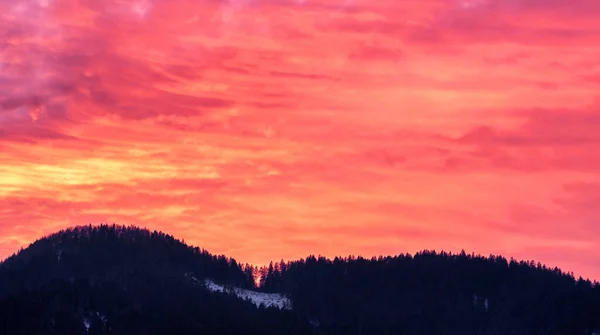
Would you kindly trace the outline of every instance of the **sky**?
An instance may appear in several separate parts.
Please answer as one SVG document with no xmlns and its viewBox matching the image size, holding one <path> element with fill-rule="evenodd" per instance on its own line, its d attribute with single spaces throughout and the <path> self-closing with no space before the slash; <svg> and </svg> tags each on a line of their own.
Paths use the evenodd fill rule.
<svg viewBox="0 0 600 335">
<path fill-rule="evenodd" d="M 540 262 L 589 278 L 600 280 L 600 33 L 600 0 L 0 0 L 0 259 L 45 235 L 73 225 L 108 223 L 135 225 L 164 231 L 190 244 L 261 266 L 272 260 L 293 260 L 313 254 L 331 257 L 352 255 L 372 256 L 431 250 L 501 255 Z"/>
</svg>

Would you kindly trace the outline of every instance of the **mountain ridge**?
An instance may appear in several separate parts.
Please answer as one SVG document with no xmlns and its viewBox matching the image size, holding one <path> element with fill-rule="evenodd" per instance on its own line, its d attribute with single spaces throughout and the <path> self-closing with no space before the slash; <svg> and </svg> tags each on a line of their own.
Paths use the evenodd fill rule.
<svg viewBox="0 0 600 335">
<path fill-rule="evenodd" d="M 175 238 L 175 236 L 158 230 L 154 230 L 133 225 L 105 224 L 93 225 L 93 224 L 72 226 L 44 236 L 30 243 L 28 247 L 23 247 L 5 258 L 0 260 L 0 265 L 17 256 L 21 251 L 25 251 L 30 247 L 45 240 L 61 237 L 63 235 L 76 233 L 80 231 L 90 230 L 94 228 L 125 229 L 133 229 L 138 230 L 150 235 L 161 235 L 185 246 L 192 249 L 196 249 L 203 253 L 206 253 L 219 258 L 222 258 L 228 261 L 233 260 L 244 267 L 251 267 L 259 273 L 253 274 L 255 280 L 259 280 L 262 272 L 268 270 L 269 265 L 255 265 L 248 263 L 240 263 L 234 257 L 230 257 L 224 254 L 212 254 L 206 249 L 196 246 L 186 244 L 184 239 Z M 441 255 L 467 255 L 473 258 L 494 258 L 499 257 L 511 262 L 526 263 L 531 266 L 541 266 L 547 269 L 571 276 L 575 279 L 581 279 L 596 284 L 600 284 L 600 279 L 590 278 L 585 278 L 581 276 L 576 276 L 573 271 L 566 271 L 557 266 L 549 266 L 533 259 L 518 259 L 514 257 L 507 258 L 498 254 L 490 254 L 486 256 L 482 254 L 477 254 L 473 252 L 469 253 L 463 249 L 460 253 L 455 253 L 448 251 L 432 249 L 425 249 L 412 253 L 402 253 L 394 255 L 382 255 L 369 257 L 352 255 L 344 256 L 339 255 L 332 258 L 323 256 L 319 254 L 310 254 L 304 258 L 288 261 L 285 263 L 292 263 L 312 258 L 324 259 L 328 261 L 334 261 L 337 259 L 353 259 L 351 258 L 370 260 L 400 256 L 413 256 L 425 253 L 438 253 Z M 276 261 L 274 260 L 270 262 L 271 267 L 286 261 Z"/>
<path fill-rule="evenodd" d="M 77 226 L 44 237 L 0 263 L 0 325 L 12 319 L 12 328 L 5 334 L 94 334 L 196 333 L 219 334 L 387 334 L 473 334 L 485 335 L 508 334 L 594 334 L 600 331 L 600 285 L 554 268 L 530 261 L 508 260 L 501 256 L 485 256 L 430 251 L 392 256 L 328 258 L 311 256 L 296 261 L 272 263 L 268 266 L 258 268 L 221 255 L 216 256 L 204 249 L 190 246 L 170 235 L 133 226 L 112 225 Z M 289 308 L 282 308 L 288 300 Z"/>
</svg>

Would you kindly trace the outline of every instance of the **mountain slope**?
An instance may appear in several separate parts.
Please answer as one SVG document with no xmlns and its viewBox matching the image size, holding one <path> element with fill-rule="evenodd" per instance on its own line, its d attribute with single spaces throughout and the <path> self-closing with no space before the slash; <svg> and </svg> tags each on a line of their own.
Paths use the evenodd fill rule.
<svg viewBox="0 0 600 335">
<path fill-rule="evenodd" d="M 600 329 L 600 286 L 581 279 L 577 280 L 557 269 L 549 269 L 540 264 L 506 259 L 498 256 L 482 257 L 462 253 L 457 255 L 424 251 L 413 256 L 407 255 L 374 258 L 370 260 L 359 257 L 328 259 L 311 256 L 304 260 L 275 264 L 262 269 L 261 289 L 266 292 L 278 292 L 290 296 L 296 314 L 328 329 L 344 329 L 345 334 L 522 334 L 571 334 L 589 334 Z"/>
<path fill-rule="evenodd" d="M 251 302 L 240 299 L 233 294 L 211 292 L 201 280 L 201 286 L 190 278 L 211 278 L 222 285 L 235 286 L 246 289 L 255 287 L 252 273 L 243 269 L 235 260 L 213 255 L 197 248 L 192 248 L 166 234 L 128 227 L 102 225 L 98 227 L 76 227 L 38 240 L 29 247 L 0 264 L 0 333 L 5 334 L 282 334 L 310 334 L 313 327 L 290 312 L 272 308 L 258 308 Z"/>
<path fill-rule="evenodd" d="M 311 256 L 304 260 L 277 263 L 259 270 L 260 284 L 257 288 L 254 282 L 257 269 L 241 265 L 232 259 L 189 246 L 167 234 L 131 227 L 101 225 L 77 227 L 42 238 L 0 264 L 0 334 L 317 334 L 484 335 L 591 335 L 600 333 L 600 286 L 539 264 L 509 260 L 496 256 L 487 257 L 430 252 L 368 259 L 351 257 L 332 260 Z"/>
<path fill-rule="evenodd" d="M 291 300 L 284 295 L 277 293 L 271 293 L 259 292 L 251 290 L 234 287 L 232 288 L 228 288 L 218 284 L 208 278 L 205 282 L 206 288 L 213 292 L 230 292 L 234 295 L 242 299 L 251 301 L 253 303 L 257 306 L 263 305 L 266 307 L 275 307 L 279 309 L 292 309 Z"/>
<path fill-rule="evenodd" d="M 251 272 L 245 272 L 237 262 L 224 256 L 213 256 L 205 250 L 190 247 L 169 235 L 159 232 L 154 232 L 134 227 L 100 225 L 102 226 L 82 226 L 62 231 L 36 241 L 28 248 L 4 261 L 0 271 L 0 278 L 5 286 L 17 286 L 34 287 L 52 278 L 104 278 L 124 282 L 133 275 L 166 277 L 171 276 L 180 277 L 182 273 L 190 272 L 199 278 L 209 277 L 242 287 L 254 287 L 254 280 Z M 8 271 L 11 276 L 3 276 Z"/>
</svg>

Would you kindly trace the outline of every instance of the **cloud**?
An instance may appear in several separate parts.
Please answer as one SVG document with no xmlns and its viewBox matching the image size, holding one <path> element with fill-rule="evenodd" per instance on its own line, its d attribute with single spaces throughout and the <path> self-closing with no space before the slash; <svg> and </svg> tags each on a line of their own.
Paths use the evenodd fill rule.
<svg viewBox="0 0 600 335">
<path fill-rule="evenodd" d="M 582 171 L 592 171 L 600 167 L 600 156 L 596 155 L 593 149 L 600 144 L 600 112 L 595 106 L 585 110 L 549 110 L 541 109 L 518 112 L 516 115 L 526 120 L 518 129 L 498 130 L 489 126 L 480 126 L 472 129 L 463 135 L 456 139 L 458 143 L 475 146 L 478 151 L 473 151 L 468 159 L 486 160 L 486 166 L 490 168 L 495 167 L 521 170 L 544 169 L 558 169 Z"/>
<path fill-rule="evenodd" d="M 597 187 L 573 191 L 564 185 L 596 185 L 600 165 L 597 104 L 598 40 L 597 1 L 393 1 L 283 0 L 240 1 L 187 0 L 123 1 L 21 0 L 0 2 L 0 205 L 0 257 L 44 234 L 69 225 L 106 222 L 131 223 L 167 231 L 197 245 L 260 264 L 279 258 L 298 258 L 314 252 L 329 255 L 395 253 L 425 249 L 473 250 L 540 259 L 598 278 L 595 257 L 574 261 L 582 250 L 594 251 L 598 243 L 589 240 L 596 218 L 588 206 L 596 199 Z"/>
</svg>

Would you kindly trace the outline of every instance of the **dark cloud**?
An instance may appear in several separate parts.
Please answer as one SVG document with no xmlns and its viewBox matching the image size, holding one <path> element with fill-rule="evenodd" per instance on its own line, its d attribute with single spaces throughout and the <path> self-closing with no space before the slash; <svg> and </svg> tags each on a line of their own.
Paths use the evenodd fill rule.
<svg viewBox="0 0 600 335">
<path fill-rule="evenodd" d="M 115 30 L 134 29 L 142 23 L 134 20 L 125 20 L 123 15 L 127 15 L 127 8 L 115 1 L 109 1 L 101 3 L 86 2 L 87 7 L 97 12 L 100 19 L 85 28 L 61 23 L 59 18 L 54 16 L 53 7 L 46 8 L 31 2 L 26 4 L 27 13 L 17 14 L 2 23 L 3 39 L 10 42 L 0 50 L 0 56 L 5 59 L 16 59 L 20 61 L 0 64 L 0 81 L 0 114 L 20 109 L 23 116 L 42 108 L 52 120 L 66 119 L 69 114 L 86 112 L 70 109 L 69 101 L 91 102 L 100 108 L 95 110 L 105 114 L 115 114 L 128 119 L 141 119 L 173 114 L 190 115 L 209 110 L 230 107 L 235 103 L 231 99 L 212 96 L 196 97 L 172 93 L 156 88 L 156 85 L 177 83 L 177 79 L 198 79 L 203 67 L 216 65 L 236 55 L 236 49 L 226 47 L 206 48 L 202 51 L 202 59 L 193 66 L 174 63 L 156 64 L 139 61 L 120 51 L 123 45 L 111 37 Z M 59 42 L 49 34 L 47 39 L 31 42 L 31 35 L 45 36 L 44 29 L 49 25 L 61 35 Z M 56 7 L 66 11 L 70 6 L 65 2 L 57 2 Z M 43 17 L 47 20 L 39 23 L 31 20 L 31 15 Z M 32 129 L 31 133 L 41 135 L 40 131 Z M 1 4 L 9 11 L 11 4 Z M 133 90 L 141 93 L 132 95 Z M 48 132 L 45 137 L 52 137 Z"/>
<path fill-rule="evenodd" d="M 13 124 L 9 130 L 7 127 L 0 127 L 0 139 L 4 141 L 22 142 L 34 144 L 44 142 L 48 140 L 67 140 L 71 141 L 75 140 L 79 140 L 78 138 L 47 127 L 37 126 L 31 126 L 29 125 L 25 126 L 21 125 L 16 127 Z"/>
<path fill-rule="evenodd" d="M 565 147 L 600 143 L 600 110 L 581 111 L 577 110 L 550 110 L 539 109 L 523 112 L 517 114 L 527 118 L 523 126 L 515 130 L 499 131 L 490 126 L 481 126 L 473 129 L 456 140 L 463 143 L 485 144 L 522 147 L 527 146 L 542 146 Z"/>
<path fill-rule="evenodd" d="M 448 163 L 454 167 L 460 161 L 464 163 L 475 160 L 487 167 L 507 168 L 520 170 L 559 169 L 587 170 L 600 168 L 600 153 L 593 149 L 600 144 L 600 110 L 593 108 L 587 110 L 547 110 L 539 109 L 520 112 L 516 114 L 526 119 L 523 125 L 517 129 L 499 130 L 491 126 L 480 126 L 472 129 L 454 140 L 458 143 L 480 148 L 463 158 L 467 161 L 462 161 L 458 159 Z"/>
</svg>

